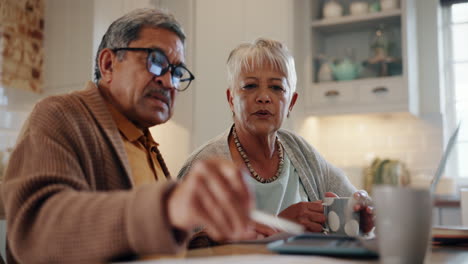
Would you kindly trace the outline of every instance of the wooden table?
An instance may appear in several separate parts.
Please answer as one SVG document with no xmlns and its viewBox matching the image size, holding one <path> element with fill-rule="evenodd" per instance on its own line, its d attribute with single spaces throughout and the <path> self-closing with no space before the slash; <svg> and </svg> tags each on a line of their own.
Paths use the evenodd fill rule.
<svg viewBox="0 0 468 264">
<path fill-rule="evenodd" d="M 204 257 L 239 255 L 254 254 L 263 254 L 272 255 L 277 254 L 268 250 L 265 244 L 231 244 L 227 245 L 191 250 L 181 253 L 176 256 L 152 256 L 143 259 L 165 259 L 169 258 L 186 259 Z M 447 263 L 451 264 L 466 263 L 468 262 L 468 246 L 433 246 L 430 254 L 426 263 Z M 341 263 L 379 263 L 379 260 L 366 260 L 346 259 L 329 257 L 325 257 L 328 261 L 326 262 Z M 311 263 L 323 263 L 319 259 L 311 257 Z"/>
</svg>

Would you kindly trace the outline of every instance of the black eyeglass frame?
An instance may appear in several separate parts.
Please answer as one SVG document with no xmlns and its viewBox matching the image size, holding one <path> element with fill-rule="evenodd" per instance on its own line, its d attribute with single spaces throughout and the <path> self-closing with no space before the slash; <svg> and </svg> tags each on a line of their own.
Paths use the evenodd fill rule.
<svg viewBox="0 0 468 264">
<path fill-rule="evenodd" d="M 170 63 L 165 54 L 161 49 L 157 48 L 147 48 L 128 47 L 124 47 L 120 48 L 116 48 L 112 49 L 113 52 L 124 51 L 143 51 L 147 52 L 147 71 L 156 76 L 160 76 L 164 75 L 169 70 L 171 74 L 171 78 L 172 80 L 173 72 L 178 67 L 182 68 L 187 71 L 190 76 L 189 78 L 181 79 L 178 81 L 181 83 L 189 81 L 186 87 L 182 89 L 176 87 L 174 88 L 178 91 L 183 91 L 187 90 L 193 80 L 195 80 L 195 77 L 187 67 L 183 64 L 175 65 Z M 161 53 L 166 59 L 168 66 L 165 68 L 163 68 L 160 75 L 157 75 L 150 71 L 148 67 L 152 63 L 148 61 L 150 60 L 150 54 L 155 51 L 157 51 Z"/>
</svg>

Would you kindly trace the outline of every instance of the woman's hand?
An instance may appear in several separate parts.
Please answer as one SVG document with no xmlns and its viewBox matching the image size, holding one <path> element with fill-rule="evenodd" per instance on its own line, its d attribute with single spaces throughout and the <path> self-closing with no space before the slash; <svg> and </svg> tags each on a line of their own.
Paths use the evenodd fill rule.
<svg viewBox="0 0 468 264">
<path fill-rule="evenodd" d="M 246 240 L 253 240 L 262 239 L 270 236 L 280 232 L 280 231 L 268 226 L 256 222 L 255 221 L 253 226 L 252 224 L 252 228 L 251 231 L 249 231 L 248 235 L 244 237 L 239 241 Z M 224 239 L 226 240 L 216 240 L 217 243 L 222 244 L 230 242 L 234 242 L 237 240 L 230 240 Z"/>
<path fill-rule="evenodd" d="M 279 232 L 279 230 L 277 230 L 268 226 L 262 224 L 256 223 L 255 224 L 255 229 L 256 237 L 253 239 L 262 239 L 270 236 L 275 234 Z"/>
<path fill-rule="evenodd" d="M 374 209 L 372 200 L 368 194 L 365 190 L 359 190 L 353 194 L 353 198 L 357 201 L 357 203 L 354 207 L 354 211 L 356 212 L 360 212 L 360 228 L 362 232 L 367 233 L 371 231 L 374 226 Z"/>
<path fill-rule="evenodd" d="M 311 232 L 322 232 L 323 229 L 322 226 L 325 222 L 325 217 L 323 211 L 322 201 L 316 201 L 314 202 L 300 202 L 292 205 L 282 211 L 278 216 L 284 218 L 291 220 L 304 226 L 307 230 Z"/>
</svg>

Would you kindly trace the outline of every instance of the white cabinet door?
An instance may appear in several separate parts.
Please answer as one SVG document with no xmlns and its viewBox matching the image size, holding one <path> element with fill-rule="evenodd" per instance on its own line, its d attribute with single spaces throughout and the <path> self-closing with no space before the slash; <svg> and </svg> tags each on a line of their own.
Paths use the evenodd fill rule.
<svg viewBox="0 0 468 264">
<path fill-rule="evenodd" d="M 314 85 L 306 92 L 307 96 L 307 102 L 306 112 L 317 115 L 358 113 L 379 112 L 394 112 L 409 111 L 408 106 L 408 95 L 405 80 L 401 77 L 386 77 L 378 80 L 372 79 L 355 80 L 344 82 L 335 82 L 323 83 L 319 85 Z"/>
<path fill-rule="evenodd" d="M 357 92 L 358 86 L 354 87 L 347 85 L 341 85 L 338 83 L 335 82 L 326 84 L 317 87 L 311 91 L 312 95 L 311 100 L 312 105 L 323 106 L 321 107 L 332 106 L 337 106 L 345 104 L 351 104 L 357 100 L 357 95 L 356 90 Z"/>
<path fill-rule="evenodd" d="M 401 102 L 407 99 L 406 86 L 402 78 L 397 77 L 395 78 L 386 78 L 383 80 L 374 80 L 367 83 L 362 84 L 359 88 L 359 102 L 366 104 L 391 104 Z"/>
</svg>

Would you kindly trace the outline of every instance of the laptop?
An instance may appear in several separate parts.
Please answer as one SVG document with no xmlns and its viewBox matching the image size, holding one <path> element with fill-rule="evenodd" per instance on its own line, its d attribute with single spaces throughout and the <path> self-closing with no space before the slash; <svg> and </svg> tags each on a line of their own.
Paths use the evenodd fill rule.
<svg viewBox="0 0 468 264">
<path fill-rule="evenodd" d="M 436 174 L 435 174 L 430 186 L 430 190 L 432 195 L 434 195 L 436 190 L 437 185 L 444 171 L 446 164 L 446 163 L 455 143 L 461 126 L 461 122 L 460 121 L 457 127 L 450 137 L 446 148 L 437 169 Z"/>
<path fill-rule="evenodd" d="M 378 252 L 375 239 L 368 240 L 360 238 L 344 236 L 330 235 L 319 233 L 306 233 L 301 235 L 291 237 L 287 239 L 273 242 L 267 245 L 268 249 L 279 253 L 288 254 L 306 254 L 330 256 L 352 258 L 378 258 Z M 460 122 L 457 127 L 450 137 L 449 141 L 440 161 L 436 172 L 430 186 L 431 195 L 434 195 L 436 188 L 445 168 L 448 157 L 452 150 L 456 140 L 461 124 Z"/>
</svg>

